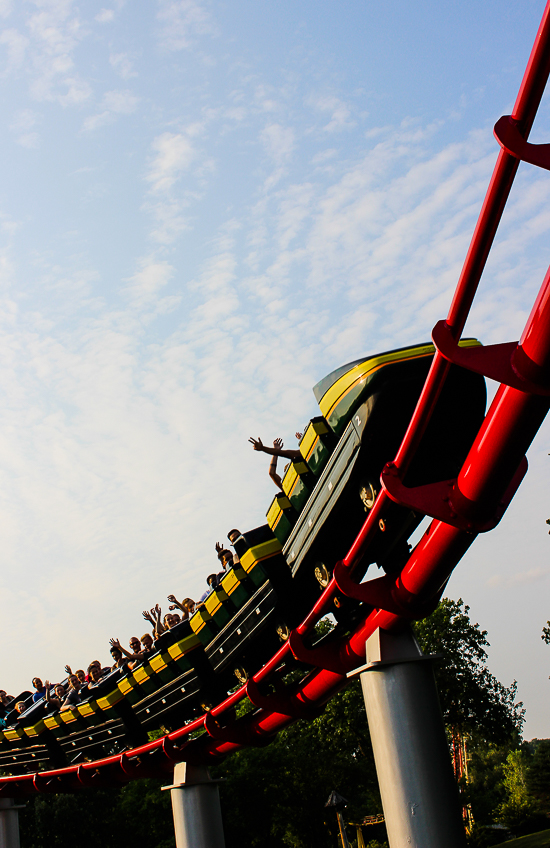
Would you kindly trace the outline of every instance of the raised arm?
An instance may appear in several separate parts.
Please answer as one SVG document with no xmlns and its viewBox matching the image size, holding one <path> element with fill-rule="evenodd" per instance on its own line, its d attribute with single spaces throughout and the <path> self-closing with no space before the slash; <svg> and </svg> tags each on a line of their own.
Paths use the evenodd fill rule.
<svg viewBox="0 0 550 848">
<path fill-rule="evenodd" d="M 269 469 L 269 476 L 274 482 L 278 488 L 282 490 L 282 480 L 280 476 L 277 472 L 277 466 L 278 458 L 279 454 L 273 454 L 270 464 Z M 280 450 L 283 446 L 283 442 L 281 438 L 276 438 L 273 443 L 274 450 Z"/>
<path fill-rule="evenodd" d="M 171 602 L 172 602 L 169 608 L 171 611 L 177 608 L 182 612 L 187 613 L 186 609 L 176 598 L 173 594 L 166 597 Z"/>
<path fill-rule="evenodd" d="M 151 609 L 151 613 L 155 619 L 155 626 L 154 633 L 156 638 L 165 631 L 165 629 L 161 621 L 161 608 L 157 603 L 154 608 Z"/>
<path fill-rule="evenodd" d="M 118 639 L 112 638 L 109 640 L 112 647 L 116 647 L 120 650 L 122 654 L 131 659 L 133 656 L 127 649 L 123 647 Z"/>
<path fill-rule="evenodd" d="M 283 443 L 281 439 L 276 439 L 273 448 L 269 448 L 264 446 L 260 438 L 255 439 L 251 436 L 248 441 L 252 444 L 255 450 L 263 452 L 276 457 L 280 456 L 291 460 L 295 460 L 301 457 L 301 454 L 299 450 L 283 450 L 282 447 Z M 275 447 L 276 442 L 280 442 L 280 447 Z"/>
</svg>

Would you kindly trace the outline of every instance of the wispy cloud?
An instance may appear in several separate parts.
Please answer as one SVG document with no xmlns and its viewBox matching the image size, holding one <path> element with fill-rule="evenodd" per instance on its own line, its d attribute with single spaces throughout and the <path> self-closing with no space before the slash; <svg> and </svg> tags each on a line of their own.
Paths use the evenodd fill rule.
<svg viewBox="0 0 550 848">
<path fill-rule="evenodd" d="M 185 132 L 179 133 L 165 132 L 155 138 L 152 144 L 154 156 L 145 179 L 151 184 L 151 190 L 156 193 L 167 192 L 181 176 L 183 172 L 188 170 L 196 156 L 196 150 L 192 140 L 200 130 L 200 126 L 194 125 Z"/>
<path fill-rule="evenodd" d="M 99 112 L 85 119 L 83 126 L 84 131 L 91 131 L 99 128 L 111 122 L 119 115 L 128 115 L 133 113 L 137 108 L 139 101 L 139 97 L 136 97 L 130 90 L 113 90 L 105 93 L 101 103 Z"/>
<path fill-rule="evenodd" d="M 95 16 L 95 20 L 101 23 L 109 23 L 113 21 L 115 16 L 115 13 L 113 9 L 108 9 L 104 8 Z"/>
<path fill-rule="evenodd" d="M 109 60 L 110 64 L 121 77 L 123 79 L 129 79 L 138 75 L 133 66 L 133 63 L 128 53 L 118 53 L 110 55 Z"/>
<path fill-rule="evenodd" d="M 535 567 L 524 571 L 519 571 L 514 574 L 509 576 L 497 575 L 492 576 L 486 581 L 486 585 L 491 588 L 511 588 L 527 584 L 537 583 L 546 580 L 550 573 L 550 568 Z"/>
<path fill-rule="evenodd" d="M 160 41 L 165 48 L 172 51 L 176 51 L 188 48 L 192 45 L 197 36 L 215 34 L 216 28 L 212 16 L 203 3 L 193 0 L 158 0 L 159 8 L 157 16 L 161 25 L 160 32 Z"/>
<path fill-rule="evenodd" d="M 37 121 L 37 117 L 36 113 L 29 109 L 21 109 L 14 117 L 8 128 L 17 136 L 17 142 L 22 146 L 28 148 L 37 148 L 39 145 L 39 135 L 36 131 L 32 131 L 35 126 Z"/>
<path fill-rule="evenodd" d="M 3 30 L 0 34 L 0 44 L 5 45 L 7 54 L 7 60 L 5 72 L 7 74 L 20 67 L 23 63 L 26 55 L 26 51 L 30 41 L 16 29 L 11 28 Z"/>
<path fill-rule="evenodd" d="M 278 166 L 289 159 L 295 147 L 294 139 L 295 135 L 294 130 L 290 127 L 286 127 L 279 124 L 269 124 L 261 131 L 260 138 L 268 154 Z"/>
<path fill-rule="evenodd" d="M 162 245 L 172 244 L 182 233 L 190 228 L 190 223 L 188 215 L 183 214 L 189 204 L 173 198 L 169 199 L 165 198 L 161 201 L 156 203 L 147 202 L 143 204 L 143 209 L 151 214 L 153 221 L 153 226 L 150 232 L 150 238 L 154 241 Z"/>
<path fill-rule="evenodd" d="M 31 59 L 32 65 L 31 92 L 36 100 L 56 100 L 64 106 L 78 105 L 88 99 L 92 92 L 90 84 L 75 71 L 74 54 L 79 44 L 86 34 L 86 30 L 73 7 L 73 0 L 50 0 L 27 18 L 26 25 L 32 44 Z"/>
<path fill-rule="evenodd" d="M 157 297 L 159 292 L 170 280 L 174 274 L 174 269 L 167 261 L 157 261 L 152 257 L 141 259 L 139 270 L 133 275 L 125 289 L 134 304 L 140 306 L 152 301 Z"/>
<path fill-rule="evenodd" d="M 350 105 L 336 96 L 326 95 L 310 99 L 311 105 L 317 110 L 321 112 L 330 114 L 330 119 L 328 123 L 323 126 L 323 131 L 331 133 L 353 128 L 357 123 L 352 117 L 352 109 Z"/>
</svg>

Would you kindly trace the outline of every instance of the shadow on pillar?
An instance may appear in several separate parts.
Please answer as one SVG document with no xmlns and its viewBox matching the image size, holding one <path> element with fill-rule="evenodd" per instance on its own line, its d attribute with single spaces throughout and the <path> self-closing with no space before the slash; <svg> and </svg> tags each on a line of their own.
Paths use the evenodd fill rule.
<svg viewBox="0 0 550 848">
<path fill-rule="evenodd" d="M 0 798 L 0 848 L 20 848 L 19 825 L 18 813 L 19 809 L 23 809 L 26 805 L 16 805 L 14 799 L 10 798 Z"/>
<path fill-rule="evenodd" d="M 218 785 L 220 781 L 211 779 L 207 767 L 191 765 L 187 763 L 177 763 L 174 769 L 174 784 L 162 788 L 171 791 L 171 795 L 176 843 L 176 848 L 225 848 L 225 844 Z"/>
<path fill-rule="evenodd" d="M 432 666 L 432 658 L 423 655 L 410 628 L 400 633 L 392 633 L 378 629 L 366 642 L 367 664 L 347 676 L 360 675 L 390 848 L 465 848 L 465 839 L 458 790 L 453 774 L 450 754 L 443 723 Z"/>
</svg>

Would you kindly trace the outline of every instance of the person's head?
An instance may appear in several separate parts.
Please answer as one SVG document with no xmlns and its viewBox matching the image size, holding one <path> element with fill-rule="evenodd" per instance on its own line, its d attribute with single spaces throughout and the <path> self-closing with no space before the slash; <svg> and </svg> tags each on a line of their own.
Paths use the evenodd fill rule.
<svg viewBox="0 0 550 848">
<path fill-rule="evenodd" d="M 69 677 L 69 687 L 73 690 L 78 691 L 80 687 L 80 682 L 78 678 L 75 674 L 71 674 Z"/>
<path fill-rule="evenodd" d="M 225 549 L 220 553 L 220 560 L 224 569 L 233 563 L 233 554 L 229 550 Z"/>
<path fill-rule="evenodd" d="M 80 669 L 75 672 L 76 675 L 80 683 L 83 684 L 86 682 L 86 674 L 84 670 Z"/>
<path fill-rule="evenodd" d="M 238 537 L 242 535 L 240 531 L 236 529 L 231 529 L 227 535 L 227 537 L 231 544 L 233 544 Z"/>
<path fill-rule="evenodd" d="M 24 701 L 20 701 L 15 704 L 15 709 L 17 713 L 22 714 L 25 710 L 26 709 Z"/>
<path fill-rule="evenodd" d="M 65 693 L 65 688 L 63 684 L 56 684 L 54 691 L 55 691 L 55 695 L 59 698 L 61 698 L 65 696 L 66 692 Z"/>
<path fill-rule="evenodd" d="M 131 637 L 129 641 L 129 646 L 131 650 L 135 653 L 138 653 L 140 650 L 140 640 L 136 637 Z"/>
<path fill-rule="evenodd" d="M 120 662 L 122 658 L 122 653 L 119 648 L 118 648 L 114 646 L 110 649 L 110 653 L 113 659 L 113 660 L 116 664 Z M 94 669 L 96 668 L 95 666 Z"/>
<path fill-rule="evenodd" d="M 146 633 L 141 637 L 141 643 L 144 649 L 146 650 L 150 650 L 153 646 L 153 639 L 151 635 L 152 634 Z"/>
<path fill-rule="evenodd" d="M 7 697 L 7 694 L 5 690 L 0 690 L 0 703 L 4 706 L 8 699 Z"/>
<path fill-rule="evenodd" d="M 101 679 L 101 669 L 99 666 L 93 665 L 89 672 L 89 676 L 90 680 L 94 683 Z"/>
<path fill-rule="evenodd" d="M 217 581 L 217 575 L 215 574 L 209 574 L 207 578 L 207 583 L 210 587 L 214 587 L 216 585 Z"/>
<path fill-rule="evenodd" d="M 173 619 L 173 626 L 174 626 L 179 623 L 180 623 L 181 619 L 180 615 L 177 613 L 173 613 L 172 617 Z"/>
<path fill-rule="evenodd" d="M 39 690 L 43 689 L 43 684 L 40 678 L 37 677 L 33 678 L 32 683 L 33 687 L 37 690 Z"/>
<path fill-rule="evenodd" d="M 183 607 L 188 610 L 189 614 L 193 614 L 195 607 L 195 602 L 190 598 L 185 598 L 182 603 Z"/>
</svg>

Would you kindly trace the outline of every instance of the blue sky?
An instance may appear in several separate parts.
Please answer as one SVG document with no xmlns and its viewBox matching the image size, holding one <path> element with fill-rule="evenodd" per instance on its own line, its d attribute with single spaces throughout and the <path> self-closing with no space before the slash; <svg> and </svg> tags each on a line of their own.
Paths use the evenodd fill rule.
<svg viewBox="0 0 550 848">
<path fill-rule="evenodd" d="M 366 354 L 428 339 L 434 322 L 445 316 L 497 153 L 491 129 L 499 117 L 510 112 L 545 4 L 539 0 L 464 2 L 293 2 L 171 0 L 100 3 L 65 0 L 0 0 L 0 399 L 0 534 L 3 564 L 0 609 L 5 631 L 1 684 L 15 695 L 36 674 L 56 680 L 66 662 L 78 666 L 108 655 L 108 638 L 142 634 L 141 611 L 170 594 L 199 596 L 215 561 L 214 545 L 233 525 L 244 529 L 261 524 L 274 491 L 263 457 L 251 451 L 247 436 L 282 437 L 292 447 L 294 431 L 317 412 L 311 388 L 326 372 Z M 450 595 L 463 596 L 491 640 L 491 669 L 506 685 L 516 678 L 527 710 L 526 736 L 550 736 L 547 706 L 550 648 L 540 643 L 540 631 L 550 614 L 548 599 L 548 426 L 530 451 L 530 474 L 498 530 L 478 540 L 450 581 Z M 522 165 L 466 331 L 488 344 L 518 338 L 549 262 L 550 176 Z M 533 141 L 549 141 L 550 119 L 545 98 L 532 134 Z"/>
</svg>

